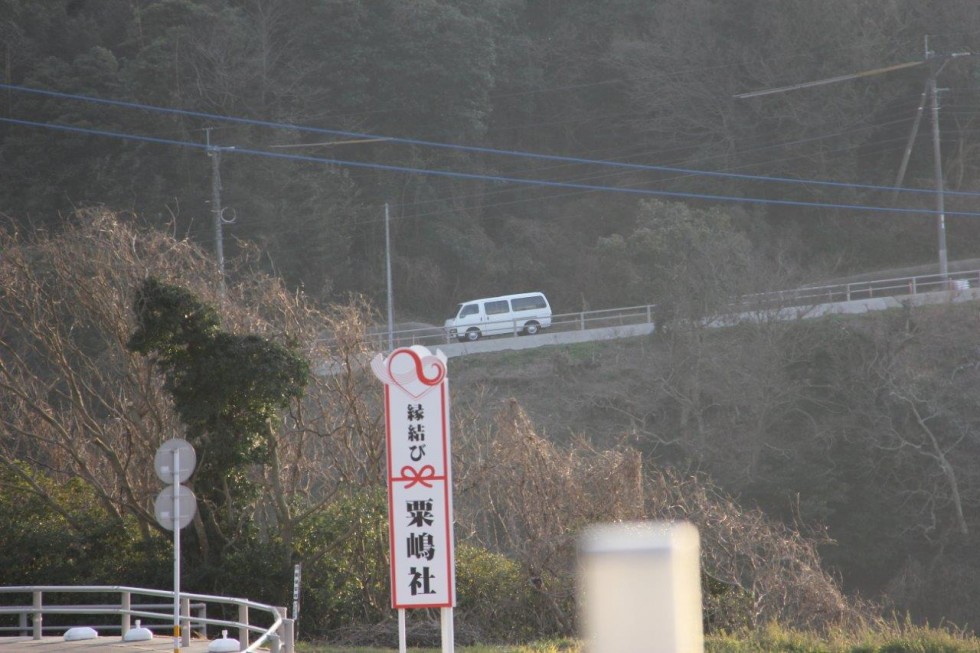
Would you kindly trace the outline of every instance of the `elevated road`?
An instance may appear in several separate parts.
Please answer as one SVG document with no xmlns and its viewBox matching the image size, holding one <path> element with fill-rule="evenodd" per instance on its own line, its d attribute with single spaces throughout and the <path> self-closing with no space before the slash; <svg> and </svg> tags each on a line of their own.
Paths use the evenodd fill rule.
<svg viewBox="0 0 980 653">
<path fill-rule="evenodd" d="M 980 300 L 980 268 L 953 272 L 945 280 L 935 273 L 844 282 L 750 295 L 733 302 L 715 317 L 706 320 L 705 327 L 722 327 L 748 321 L 808 319 L 832 315 L 851 315 L 910 306 Z M 553 315 L 552 326 L 533 336 L 515 335 L 484 338 L 470 342 L 459 342 L 449 339 L 443 329 L 436 327 L 397 330 L 392 334 L 395 347 L 418 345 L 440 350 L 450 357 L 649 335 L 654 331 L 659 320 L 656 304 L 612 309 Z M 379 329 L 371 337 L 370 347 L 374 351 L 386 351 L 388 335 Z M 318 373 L 331 374 L 328 364 L 320 368 Z"/>
<path fill-rule="evenodd" d="M 980 300 L 980 288 L 969 287 L 950 290 L 869 298 L 810 305 L 742 311 L 720 316 L 707 321 L 705 326 L 712 328 L 726 327 L 745 322 L 782 321 L 810 319 L 835 315 L 857 315 L 909 306 L 918 306 L 976 301 Z M 475 342 L 458 343 L 454 342 L 428 346 L 443 351 L 448 358 L 473 354 L 518 350 L 540 347 L 649 335 L 655 331 L 655 325 L 651 322 L 640 323 L 591 328 L 579 330 L 543 332 L 533 336 L 509 337 L 482 339 Z"/>
</svg>

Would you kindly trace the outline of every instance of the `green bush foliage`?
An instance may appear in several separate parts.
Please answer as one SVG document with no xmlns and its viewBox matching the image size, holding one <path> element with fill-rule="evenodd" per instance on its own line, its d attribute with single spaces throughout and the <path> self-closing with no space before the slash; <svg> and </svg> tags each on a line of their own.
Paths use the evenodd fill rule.
<svg viewBox="0 0 980 653">
<path fill-rule="evenodd" d="M 313 637 L 391 620 L 387 501 L 384 489 L 370 489 L 357 492 L 333 502 L 309 521 L 297 539 L 297 555 L 304 560 L 301 626 L 305 635 Z M 534 591 L 516 560 L 471 543 L 461 542 L 456 549 L 457 631 L 464 629 L 481 642 L 518 642 L 531 640 L 539 633 L 540 593 Z"/>
<path fill-rule="evenodd" d="M 233 547 L 226 548 L 221 556 L 214 561 L 202 560 L 185 563 L 181 584 L 189 591 L 205 594 L 240 597 L 272 605 L 287 606 L 291 604 L 293 571 L 291 553 L 278 538 L 266 539 L 252 537 L 239 542 Z M 236 616 L 229 611 L 228 617 Z"/>
<path fill-rule="evenodd" d="M 124 584 L 152 586 L 165 586 L 171 572 L 169 543 L 162 538 L 143 538 L 133 519 L 117 520 L 103 510 L 90 488 L 77 478 L 61 482 L 33 472 L 29 483 L 16 466 L 0 471 L 0 542 L 0 585 L 44 584 L 59 585 L 84 584 Z M 53 500 L 60 507 L 55 510 Z"/>
<path fill-rule="evenodd" d="M 540 634 L 538 619 L 540 595 L 533 590 L 519 563 L 499 553 L 494 553 L 474 544 L 462 543 L 456 547 L 456 585 L 457 597 L 456 618 L 479 631 L 481 641 L 502 642 L 521 642 L 533 639 Z"/>
<path fill-rule="evenodd" d="M 375 623 L 390 617 L 387 502 L 384 489 L 369 489 L 356 492 L 335 501 L 305 522 L 295 541 L 297 555 L 304 561 L 301 627 L 306 635 L 322 634 L 338 628 L 360 623 Z"/>
<path fill-rule="evenodd" d="M 198 543 L 202 567 L 223 566 L 224 549 L 251 547 L 253 536 L 242 525 L 246 502 L 258 492 L 248 473 L 252 465 L 269 463 L 280 414 L 294 398 L 301 397 L 309 377 L 309 362 L 292 349 L 257 335 L 239 335 L 221 330 L 218 310 L 184 287 L 165 283 L 153 277 L 146 279 L 136 291 L 133 306 L 137 327 L 126 346 L 132 351 L 149 357 L 165 379 L 165 386 L 186 429 L 186 438 L 197 450 L 198 462 L 194 475 L 194 487 L 203 528 L 190 532 L 196 541 L 204 531 L 206 541 Z M 244 536 L 236 539 L 237 531 L 244 531 Z"/>
<path fill-rule="evenodd" d="M 736 632 L 747 629 L 752 625 L 755 607 L 755 602 L 752 594 L 739 586 L 729 583 L 725 583 L 702 572 L 701 584 L 704 628 L 706 633 L 717 633 Z"/>
</svg>

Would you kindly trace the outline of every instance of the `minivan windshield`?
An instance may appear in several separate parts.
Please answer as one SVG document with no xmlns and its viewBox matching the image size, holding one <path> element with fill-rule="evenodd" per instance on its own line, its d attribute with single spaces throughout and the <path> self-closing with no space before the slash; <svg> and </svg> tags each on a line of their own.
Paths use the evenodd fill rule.
<svg viewBox="0 0 980 653">
<path fill-rule="evenodd" d="M 451 315 L 450 314 L 449 319 L 453 319 L 457 317 L 463 305 L 462 303 L 458 304 L 457 304 Z"/>
</svg>

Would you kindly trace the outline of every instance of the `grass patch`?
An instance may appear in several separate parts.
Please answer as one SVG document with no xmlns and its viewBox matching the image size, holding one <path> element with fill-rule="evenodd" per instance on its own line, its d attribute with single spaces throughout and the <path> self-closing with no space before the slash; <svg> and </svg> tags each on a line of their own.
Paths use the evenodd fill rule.
<svg viewBox="0 0 980 653">
<path fill-rule="evenodd" d="M 933 629 L 900 624 L 896 624 L 876 630 L 869 630 L 857 633 L 833 633 L 822 635 L 789 630 L 773 626 L 746 633 L 713 636 L 706 639 L 705 653 L 980 653 L 980 639 L 941 629 Z"/>
<path fill-rule="evenodd" d="M 555 640 L 523 645 L 490 645 L 458 646 L 454 649 L 459 653 L 580 653 L 583 649 L 579 643 L 573 640 Z M 392 653 L 398 649 L 364 647 L 334 647 L 324 644 L 307 643 L 297 645 L 297 653 Z M 417 648 L 409 646 L 408 650 L 412 653 L 441 653 L 441 648 Z"/>
<path fill-rule="evenodd" d="M 897 624 L 883 628 L 857 633 L 833 633 L 821 635 L 784 629 L 777 626 L 757 629 L 751 632 L 709 636 L 705 642 L 705 653 L 980 653 L 980 639 L 947 630 Z M 572 639 L 557 639 L 521 645 L 483 645 L 456 647 L 458 653 L 584 653 L 585 649 L 579 641 Z M 326 644 L 300 643 L 297 647 L 298 653 L 392 653 L 398 649 L 345 647 L 333 647 Z M 413 653 L 440 653 L 440 648 L 408 648 Z"/>
</svg>

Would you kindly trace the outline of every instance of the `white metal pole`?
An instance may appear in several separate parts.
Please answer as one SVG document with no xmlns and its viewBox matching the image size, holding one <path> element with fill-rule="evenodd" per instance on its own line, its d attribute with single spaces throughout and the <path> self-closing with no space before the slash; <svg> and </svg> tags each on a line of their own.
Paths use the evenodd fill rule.
<svg viewBox="0 0 980 653">
<path fill-rule="evenodd" d="M 399 653 L 407 653 L 406 617 L 406 611 L 403 607 L 397 610 L 398 616 L 399 646 Z"/>
<path fill-rule="evenodd" d="M 393 311 L 392 278 L 390 244 L 389 215 L 389 205 L 387 201 L 385 204 L 385 241 L 386 263 L 387 303 L 388 339 L 388 352 L 393 351 Z"/>
<path fill-rule="evenodd" d="M 454 624 L 453 607 L 441 608 L 441 637 L 442 653 L 454 653 Z"/>
<path fill-rule="evenodd" d="M 173 464 L 173 507 L 174 555 L 173 582 L 174 586 L 173 593 L 173 644 L 175 653 L 179 653 L 180 649 L 180 530 L 179 494 L 178 490 L 180 486 L 180 462 L 178 448 L 174 447 L 172 454 Z"/>
</svg>

